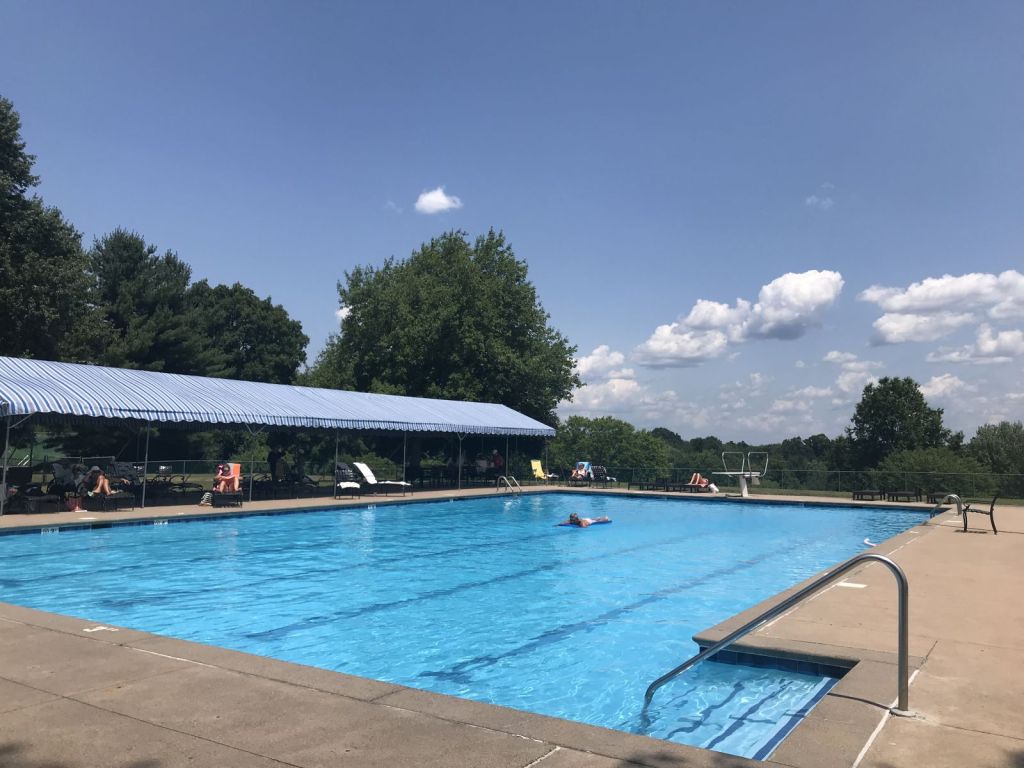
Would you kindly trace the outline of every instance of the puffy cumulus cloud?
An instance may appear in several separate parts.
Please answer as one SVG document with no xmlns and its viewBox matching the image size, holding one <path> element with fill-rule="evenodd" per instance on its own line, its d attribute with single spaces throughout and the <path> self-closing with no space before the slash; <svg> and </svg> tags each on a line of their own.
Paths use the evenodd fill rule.
<svg viewBox="0 0 1024 768">
<path fill-rule="evenodd" d="M 844 282 L 840 272 L 811 270 L 803 273 L 787 273 L 761 288 L 758 301 L 754 308 L 749 330 L 749 335 L 767 338 L 794 339 L 802 336 L 808 328 L 817 325 L 822 311 L 835 302 L 841 292 Z"/>
<path fill-rule="evenodd" d="M 432 190 L 422 192 L 417 199 L 414 206 L 417 212 L 430 215 L 461 208 L 463 205 L 462 201 L 456 196 L 446 194 L 443 187 L 438 187 Z"/>
<path fill-rule="evenodd" d="M 984 311 L 993 319 L 1024 317 L 1024 275 L 1014 270 L 1007 270 L 998 275 L 987 273 L 971 273 L 958 276 L 947 275 L 937 278 L 928 278 L 912 284 L 904 289 L 874 285 L 863 291 L 857 296 L 860 300 L 876 304 L 886 313 L 915 314 L 930 314 L 940 312 L 962 312 L 966 305 L 978 312 Z"/>
<path fill-rule="evenodd" d="M 588 355 L 576 359 L 576 369 L 582 379 L 586 381 L 602 378 L 633 378 L 635 372 L 631 369 L 622 367 L 625 361 L 625 354 L 613 350 L 607 345 L 600 345 Z"/>
<path fill-rule="evenodd" d="M 932 314 L 885 313 L 873 323 L 875 333 L 872 339 L 872 344 L 891 344 L 907 342 L 922 342 L 933 341 L 948 335 L 957 329 L 975 321 L 975 316 L 970 313 L 958 313 L 943 311 Z"/>
<path fill-rule="evenodd" d="M 729 345 L 753 339 L 797 339 L 820 322 L 820 315 L 838 298 L 844 283 L 840 272 L 811 270 L 803 273 L 787 273 L 761 287 L 756 303 L 741 298 L 733 305 L 702 299 L 698 300 L 684 318 L 676 322 L 658 326 L 650 337 L 635 350 L 636 359 L 645 365 L 666 367 L 694 365 L 720 356 L 725 353 Z"/>
<path fill-rule="evenodd" d="M 817 210 L 826 211 L 831 209 L 836 204 L 832 197 L 824 195 L 820 196 L 815 194 L 807 197 L 804 202 L 806 207 Z"/>
<path fill-rule="evenodd" d="M 347 318 L 352 312 L 351 308 L 346 306 L 342 305 L 335 311 L 336 319 L 340 322 Z"/>
<path fill-rule="evenodd" d="M 789 414 L 790 413 L 801 413 L 810 411 L 811 407 L 810 403 L 803 400 L 787 399 L 776 399 L 768 409 L 769 413 Z"/>
<path fill-rule="evenodd" d="M 721 356 L 726 350 L 728 343 L 727 335 L 719 331 L 695 331 L 687 330 L 679 323 L 658 326 L 652 336 L 636 348 L 634 355 L 636 360 L 642 364 L 653 367 L 676 367 L 699 364 L 707 360 Z"/>
<path fill-rule="evenodd" d="M 877 378 L 872 371 L 882 368 L 882 363 L 876 361 L 860 360 L 855 354 L 833 350 L 825 355 L 824 361 L 838 365 L 841 369 L 835 383 L 836 388 L 846 395 L 850 395 L 861 391 L 867 384 L 877 382 Z M 837 404 L 834 399 L 833 404 Z"/>
<path fill-rule="evenodd" d="M 1024 330 L 1011 330 L 996 332 L 987 324 L 979 327 L 975 343 L 954 349 L 944 348 L 929 354 L 926 359 L 930 362 L 945 362 L 983 364 L 994 364 L 1011 362 L 1015 358 L 1024 355 Z"/>
<path fill-rule="evenodd" d="M 648 388 L 631 378 L 621 378 L 615 377 L 598 383 L 588 384 L 575 391 L 571 409 L 575 411 L 596 412 L 604 413 L 632 409 L 649 403 L 652 398 Z"/>
<path fill-rule="evenodd" d="M 974 386 L 966 383 L 954 375 L 946 373 L 941 375 L 932 377 L 929 381 L 919 387 L 922 393 L 927 399 L 948 397 L 966 392 L 972 392 L 976 390 Z"/>
</svg>

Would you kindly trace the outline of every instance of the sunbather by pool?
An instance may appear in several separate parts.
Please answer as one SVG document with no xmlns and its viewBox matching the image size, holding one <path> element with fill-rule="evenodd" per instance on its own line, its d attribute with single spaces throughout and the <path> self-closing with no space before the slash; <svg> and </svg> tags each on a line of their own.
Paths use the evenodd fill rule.
<svg viewBox="0 0 1024 768">
<path fill-rule="evenodd" d="M 693 485 L 707 486 L 709 484 L 709 480 L 701 475 L 699 472 L 695 472 L 692 476 L 688 484 Z"/>
<path fill-rule="evenodd" d="M 87 488 L 92 486 L 87 495 L 105 494 L 108 495 L 112 493 L 110 484 L 104 472 L 97 466 L 93 466 L 86 477 L 85 483 Z"/>
</svg>

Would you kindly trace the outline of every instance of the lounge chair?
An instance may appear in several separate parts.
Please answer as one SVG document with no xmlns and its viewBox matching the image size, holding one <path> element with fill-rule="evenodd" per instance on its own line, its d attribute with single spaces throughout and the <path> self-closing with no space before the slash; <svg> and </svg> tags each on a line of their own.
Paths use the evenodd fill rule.
<svg viewBox="0 0 1024 768">
<path fill-rule="evenodd" d="M 684 490 L 691 493 L 703 493 L 712 491 L 711 483 L 709 479 L 695 472 L 690 481 L 669 488 L 669 490 L 675 490 L 677 486 L 679 490 Z M 696 482 L 692 482 L 694 477 L 698 478 Z"/>
<path fill-rule="evenodd" d="M 372 471 L 365 463 L 357 462 L 353 462 L 353 465 L 362 476 L 364 481 L 361 486 L 361 490 L 369 490 L 373 493 L 382 493 L 386 494 L 399 491 L 403 494 L 410 491 L 412 487 L 411 483 L 404 481 L 377 481 Z"/>
<path fill-rule="evenodd" d="M 617 482 L 616 478 L 609 476 L 605 467 L 598 465 L 594 465 L 592 468 L 592 472 L 591 476 L 594 483 L 600 483 L 606 486 L 610 483 L 614 483 Z"/>
<path fill-rule="evenodd" d="M 228 466 L 230 466 L 231 474 L 228 479 L 231 481 L 231 490 L 222 492 L 214 492 L 212 495 L 212 507 L 237 506 L 242 506 L 243 502 L 241 488 L 242 478 L 241 463 L 233 463 Z"/>
<path fill-rule="evenodd" d="M 971 509 L 970 502 L 963 507 L 963 531 L 967 533 L 967 519 L 968 513 L 972 513 L 988 515 L 990 519 L 990 523 L 994 534 L 998 534 L 994 518 L 994 507 L 999 495 L 997 494 L 992 500 L 989 510 L 979 509 Z"/>
<path fill-rule="evenodd" d="M 343 496 L 348 496 L 353 497 L 359 493 L 361 488 L 360 483 L 356 481 L 356 475 L 348 464 L 343 462 L 336 463 L 335 478 L 335 489 L 334 498 L 337 499 Z"/>
<path fill-rule="evenodd" d="M 42 507 L 46 504 L 52 504 L 52 512 L 59 511 L 63 499 L 61 495 L 45 493 L 40 485 L 32 482 L 33 472 L 32 467 L 9 467 L 7 473 L 6 504 L 10 512 L 21 512 L 31 514 L 47 511 Z"/>
<path fill-rule="evenodd" d="M 590 485 L 593 478 L 593 472 L 590 462 L 577 462 L 569 478 L 569 485 Z"/>
<path fill-rule="evenodd" d="M 545 472 L 542 466 L 541 460 L 535 459 L 530 462 L 533 475 L 533 479 L 546 482 L 552 480 L 556 480 L 560 477 L 555 473 L 549 473 Z"/>
</svg>

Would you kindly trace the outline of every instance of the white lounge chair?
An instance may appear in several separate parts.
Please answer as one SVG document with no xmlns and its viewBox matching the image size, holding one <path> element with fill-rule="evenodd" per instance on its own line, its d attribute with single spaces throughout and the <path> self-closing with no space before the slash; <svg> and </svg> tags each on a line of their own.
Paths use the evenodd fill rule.
<svg viewBox="0 0 1024 768">
<path fill-rule="evenodd" d="M 382 492 L 386 494 L 390 492 L 396 492 L 400 491 L 403 495 L 412 488 L 411 483 L 404 481 L 377 481 L 372 471 L 365 463 L 357 462 L 353 462 L 353 465 L 356 469 L 363 477 L 365 487 L 372 492 L 377 493 Z"/>
</svg>

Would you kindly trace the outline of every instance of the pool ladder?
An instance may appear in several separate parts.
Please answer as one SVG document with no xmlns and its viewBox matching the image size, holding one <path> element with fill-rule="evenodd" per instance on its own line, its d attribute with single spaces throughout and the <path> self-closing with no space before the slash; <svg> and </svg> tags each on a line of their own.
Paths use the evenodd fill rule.
<svg viewBox="0 0 1024 768">
<path fill-rule="evenodd" d="M 511 493 L 518 493 L 522 494 L 523 490 L 517 479 L 513 476 L 503 476 L 498 477 L 496 481 L 495 491 L 499 491 L 503 486 Z"/>
<path fill-rule="evenodd" d="M 641 730 L 646 731 L 650 724 L 648 710 L 655 692 L 662 686 L 696 664 L 710 657 L 739 639 L 777 617 L 854 568 L 867 561 L 876 561 L 886 565 L 896 578 L 898 589 L 898 657 L 897 661 L 898 693 L 897 707 L 889 709 L 895 715 L 909 715 L 908 703 L 909 633 L 908 611 L 909 585 L 905 574 L 897 564 L 887 557 L 872 553 L 862 553 L 846 561 L 789 597 L 759 615 L 722 639 L 681 664 L 653 682 L 646 690 L 640 718 Z"/>
</svg>

